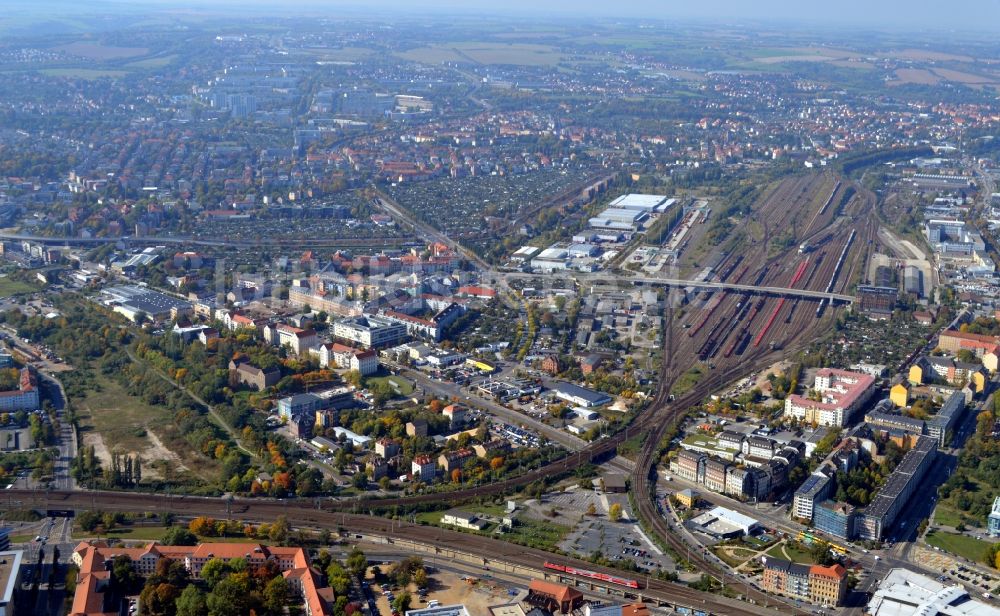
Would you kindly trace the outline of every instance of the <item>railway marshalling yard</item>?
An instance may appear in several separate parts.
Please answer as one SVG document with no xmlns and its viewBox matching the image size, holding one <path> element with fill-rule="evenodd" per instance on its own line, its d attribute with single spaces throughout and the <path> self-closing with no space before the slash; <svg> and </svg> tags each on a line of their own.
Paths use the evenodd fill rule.
<svg viewBox="0 0 1000 616">
<path fill-rule="evenodd" d="M 824 175 L 812 175 L 782 181 L 768 191 L 741 224 L 759 223 L 765 231 L 761 240 L 750 240 L 724 257 L 717 269 L 720 279 L 760 286 L 793 288 L 847 293 L 866 260 L 876 229 L 871 212 L 873 197 L 856 193 L 847 195 L 851 185 Z M 754 298 L 744 294 L 723 292 L 707 300 L 702 310 L 689 310 L 681 326 L 687 329 L 675 354 L 714 363 L 720 367 L 742 363 L 747 350 L 766 346 L 778 349 L 788 348 L 829 328 L 835 313 L 820 301 L 774 297 Z M 787 234 L 777 251 L 775 239 Z M 846 204 L 838 206 L 846 196 Z"/>
<path fill-rule="evenodd" d="M 713 392 L 783 358 L 829 331 L 841 307 L 823 299 L 758 293 L 737 289 L 690 291 L 684 301 L 674 301 L 680 291 L 670 291 L 665 309 L 664 356 L 657 392 L 646 409 L 634 418 L 628 429 L 590 443 L 582 451 L 542 467 L 502 481 L 455 490 L 447 494 L 449 505 L 500 497 L 532 482 L 566 474 L 588 460 L 598 464 L 613 458 L 619 445 L 638 436 L 642 444 L 630 475 L 635 517 L 676 554 L 685 554 L 688 546 L 657 508 L 655 481 L 663 434 L 680 421 L 686 411 Z M 733 216 L 729 236 L 703 266 L 694 263 L 683 250 L 677 257 L 686 274 L 704 273 L 704 279 L 733 284 L 845 294 L 866 277 L 866 263 L 879 241 L 873 209 L 875 197 L 847 179 L 816 173 L 787 178 L 767 186 L 745 213 Z M 316 502 L 244 503 L 232 506 L 246 519 L 263 519 L 281 512 L 300 527 L 339 527 L 384 538 L 414 539 L 425 536 L 426 542 L 443 548 L 509 563 L 541 575 L 542 552 L 514 546 L 502 549 L 496 540 L 437 528 L 431 529 L 346 513 L 383 511 L 440 502 L 441 494 L 428 493 L 390 498 L 368 496 Z M 771 598 L 749 583 L 736 583 L 732 594 L 748 602 L 739 607 L 724 599 L 677 584 L 644 577 L 641 596 L 671 605 L 701 606 L 717 614 L 760 613 Z M 12 490 L 9 497 L 58 509 L 98 505 L 110 508 L 206 513 L 204 501 L 180 501 L 136 494 L 41 494 Z M 684 558 L 697 570 L 724 579 L 720 563 L 704 553 L 690 552 Z M 551 556 L 580 568 L 589 564 L 573 557 Z M 698 374 L 682 388 L 678 385 L 694 368 Z M 798 613 L 799 609 L 783 603 L 786 613 Z M 613 572 L 610 568 L 590 565 L 593 570 Z"/>
<path fill-rule="evenodd" d="M 877 224 L 873 211 L 875 196 L 851 182 L 828 174 L 808 174 L 785 179 L 767 187 L 746 215 L 734 217 L 728 239 L 710 255 L 697 261 L 686 253 L 695 252 L 690 248 L 678 255 L 677 261 L 681 276 L 744 285 L 851 294 L 854 286 L 867 280 L 867 264 L 877 246 Z M 838 312 L 821 299 L 759 295 L 736 290 L 696 291 L 684 296 L 680 289 L 668 296 L 671 309 L 667 379 L 700 364 L 707 371 L 723 371 L 743 365 L 750 372 L 761 357 L 772 352 L 781 356 L 829 330 Z"/>
</svg>

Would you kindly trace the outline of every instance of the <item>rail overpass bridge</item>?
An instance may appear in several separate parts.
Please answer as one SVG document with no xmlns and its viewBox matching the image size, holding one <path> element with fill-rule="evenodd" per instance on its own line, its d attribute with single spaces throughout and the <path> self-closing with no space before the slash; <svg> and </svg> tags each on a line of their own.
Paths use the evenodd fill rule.
<svg viewBox="0 0 1000 616">
<path fill-rule="evenodd" d="M 806 299 L 825 300 L 837 303 L 853 303 L 856 298 L 851 295 L 793 288 L 748 285 L 715 281 L 701 281 L 651 276 L 615 276 L 605 273 L 590 274 L 586 273 L 573 273 L 569 276 L 580 285 L 601 285 L 620 286 L 624 284 L 635 286 L 659 286 L 713 290 L 726 290 L 756 294 Z M 544 274 L 509 273 L 503 275 L 508 279 L 531 279 L 544 278 Z"/>
<path fill-rule="evenodd" d="M 700 281 L 652 276 L 615 276 L 605 272 L 593 273 L 567 272 L 573 280 L 582 285 L 604 285 L 619 286 L 623 284 L 716 290 L 728 290 L 754 294 L 830 301 L 834 303 L 853 303 L 856 298 L 850 295 L 794 288 L 759 286 L 712 281 Z M 0 240 L 25 241 L 54 245 L 91 245 L 122 241 L 134 244 L 165 244 L 242 247 L 258 247 L 266 244 L 279 245 L 285 243 L 279 240 L 245 241 L 199 239 L 176 237 L 144 237 L 126 236 L 111 238 L 52 237 L 15 233 L 0 233 Z M 500 273 L 492 270 L 485 270 L 486 278 L 500 279 L 505 283 L 515 279 L 531 279 L 544 278 L 545 274 L 533 274 L 513 272 Z M 337 244 L 349 244 L 350 240 L 338 240 Z"/>
</svg>

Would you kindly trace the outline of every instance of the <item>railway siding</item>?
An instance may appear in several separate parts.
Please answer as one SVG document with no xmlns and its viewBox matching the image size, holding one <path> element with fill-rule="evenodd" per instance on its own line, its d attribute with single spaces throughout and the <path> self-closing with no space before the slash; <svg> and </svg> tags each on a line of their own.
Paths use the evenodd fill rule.
<svg viewBox="0 0 1000 616">
<path fill-rule="evenodd" d="M 222 519 L 232 517 L 255 522 L 270 521 L 283 514 L 294 527 L 348 531 L 355 539 L 365 539 L 405 546 L 426 554 L 449 555 L 466 563 L 484 567 L 484 572 L 499 566 L 501 571 L 545 579 L 545 561 L 550 560 L 616 577 L 624 577 L 628 574 L 571 557 L 557 556 L 545 551 L 476 535 L 376 517 L 317 509 L 313 500 L 306 502 L 173 496 L 132 493 L 67 491 L 45 492 L 8 489 L 9 501 L 18 500 L 22 505 L 47 510 L 80 510 L 96 508 L 175 513 L 182 516 L 210 515 Z M 608 589 L 620 596 L 671 607 L 677 606 L 695 608 L 716 615 L 748 616 L 769 613 L 760 606 L 750 605 L 692 589 L 683 585 L 651 578 L 643 578 L 638 589 L 607 584 Z M 598 589 L 605 587 L 600 581 L 554 572 L 550 578 Z"/>
</svg>

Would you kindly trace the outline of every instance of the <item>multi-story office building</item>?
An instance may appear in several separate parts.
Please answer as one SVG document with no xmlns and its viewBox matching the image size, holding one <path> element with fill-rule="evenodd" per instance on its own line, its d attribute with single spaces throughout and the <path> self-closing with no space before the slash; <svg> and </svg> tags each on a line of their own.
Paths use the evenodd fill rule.
<svg viewBox="0 0 1000 616">
<path fill-rule="evenodd" d="M 702 483 L 705 475 L 705 464 L 708 459 L 706 455 L 696 452 L 687 451 L 681 450 L 677 456 L 675 472 L 682 478 L 698 483 Z"/>
<path fill-rule="evenodd" d="M 854 539 L 855 531 L 856 508 L 849 504 L 836 502 L 828 500 L 817 504 L 813 511 L 813 524 L 816 529 L 831 535 L 848 540 Z"/>
<path fill-rule="evenodd" d="M 396 345 L 404 341 L 407 336 L 407 328 L 403 325 L 378 316 L 359 316 L 335 321 L 333 328 L 333 336 L 337 338 L 369 348 L 382 348 Z"/>
<path fill-rule="evenodd" d="M 832 491 L 834 486 L 832 479 L 827 475 L 821 472 L 815 472 L 807 478 L 805 482 L 796 490 L 793 500 L 793 516 L 802 520 L 812 521 L 816 504 L 826 499 Z"/>
<path fill-rule="evenodd" d="M 726 462 L 719 460 L 709 458 L 705 464 L 705 470 L 704 485 L 709 489 L 716 492 L 724 492 L 726 485 L 726 477 L 729 466 Z"/>
<path fill-rule="evenodd" d="M 887 531 L 893 524 L 898 514 L 918 486 L 936 457 L 937 449 L 937 440 L 926 436 L 918 436 L 916 443 L 905 455 L 897 467 L 856 522 L 856 529 L 859 537 L 866 540 L 881 541 Z"/>
</svg>

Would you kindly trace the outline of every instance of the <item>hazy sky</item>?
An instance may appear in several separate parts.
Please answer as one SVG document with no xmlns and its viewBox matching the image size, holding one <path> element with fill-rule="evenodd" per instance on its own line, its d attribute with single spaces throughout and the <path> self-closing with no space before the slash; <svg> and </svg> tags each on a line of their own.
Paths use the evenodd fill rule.
<svg viewBox="0 0 1000 616">
<path fill-rule="evenodd" d="M 229 4 L 244 5 L 252 4 L 286 7 L 293 2 L 309 8 L 346 6 L 409 12 L 418 11 L 422 8 L 495 13 L 499 14 L 562 13 L 574 15 L 617 16 L 625 18 L 689 18 L 730 20 L 757 19 L 768 21 L 801 21 L 845 24 L 852 23 L 889 28 L 911 27 L 938 29 L 951 28 L 1000 30 L 1000 0 L 829 0 L 821 1 L 799 0 L 620 0 L 616 2 L 601 0 L 370 0 L 232 0 L 137 0 L 156 4 L 179 3 L 190 6 L 217 7 Z"/>
<path fill-rule="evenodd" d="M 164 8 L 170 6 L 216 10 L 243 9 L 248 12 L 272 11 L 287 15 L 295 13 L 295 6 L 313 13 L 342 10 L 354 12 L 409 14 L 424 12 L 483 13 L 514 16 L 549 15 L 634 19 L 690 19 L 727 21 L 754 20 L 773 22 L 807 22 L 841 26 L 850 25 L 890 29 L 977 30 L 1000 31 L 1000 0 L 664 0 L 313 0 L 91 0 L 78 8 L 95 8 L 102 2 L 134 10 L 142 5 Z M 64 0 L 33 0 L 25 3 L 37 10 L 44 10 L 45 4 Z M 5 4 L 18 5 L 26 0 L 2 0 Z"/>
</svg>

